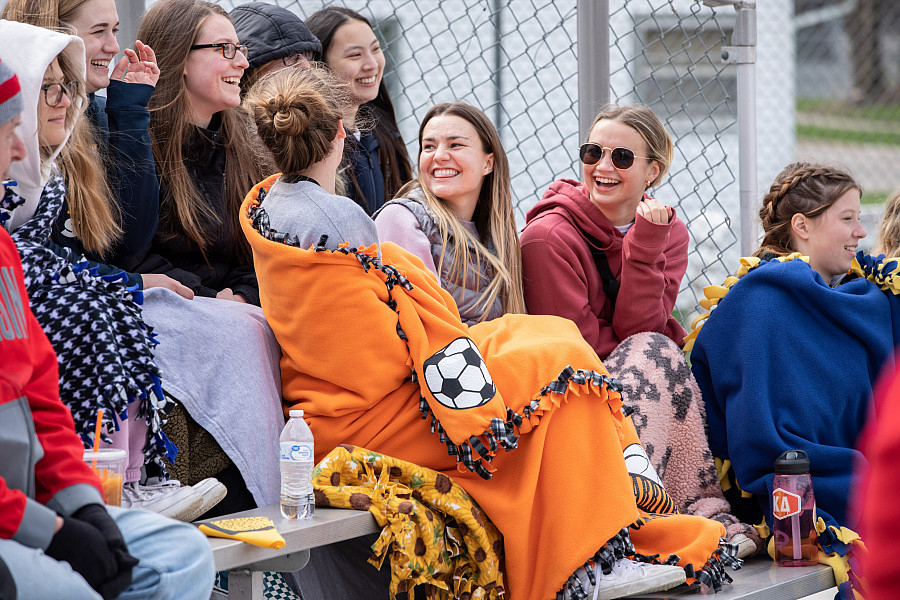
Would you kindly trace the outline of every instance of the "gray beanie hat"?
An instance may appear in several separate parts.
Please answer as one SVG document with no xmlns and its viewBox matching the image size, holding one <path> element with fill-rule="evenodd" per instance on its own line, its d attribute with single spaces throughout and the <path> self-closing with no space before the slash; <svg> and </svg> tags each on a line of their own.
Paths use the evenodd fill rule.
<svg viewBox="0 0 900 600">
<path fill-rule="evenodd" d="M 13 71 L 5 64 L 0 61 L 0 125 L 4 124 L 24 111 L 24 104 L 18 79 Z"/>
<path fill-rule="evenodd" d="M 271 61 L 306 52 L 311 52 L 316 60 L 320 59 L 322 48 L 320 41 L 313 35 L 300 17 L 285 8 L 264 2 L 253 2 L 235 7 L 230 13 L 238 38 L 242 44 L 247 44 L 249 51 L 249 69 L 255 69 Z"/>
</svg>

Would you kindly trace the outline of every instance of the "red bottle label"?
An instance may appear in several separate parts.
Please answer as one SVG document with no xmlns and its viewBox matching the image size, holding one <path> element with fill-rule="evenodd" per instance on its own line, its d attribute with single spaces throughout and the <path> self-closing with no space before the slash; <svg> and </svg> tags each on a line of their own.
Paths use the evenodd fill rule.
<svg viewBox="0 0 900 600">
<path fill-rule="evenodd" d="M 780 520 L 799 514 L 801 511 L 801 499 L 799 495 L 787 491 L 781 488 L 776 488 L 773 492 L 772 505 L 774 517 Z"/>
</svg>

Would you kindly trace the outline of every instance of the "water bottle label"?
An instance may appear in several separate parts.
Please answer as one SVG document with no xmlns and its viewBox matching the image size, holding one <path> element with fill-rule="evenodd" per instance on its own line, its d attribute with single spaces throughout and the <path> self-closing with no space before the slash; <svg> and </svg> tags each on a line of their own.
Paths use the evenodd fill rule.
<svg viewBox="0 0 900 600">
<path fill-rule="evenodd" d="M 801 513 L 801 499 L 799 495 L 785 490 L 781 488 L 777 488 L 773 491 L 772 504 L 773 516 L 777 519 L 781 520 Z"/>
<path fill-rule="evenodd" d="M 314 449 L 312 443 L 298 442 L 280 442 L 280 459 L 290 461 L 313 461 Z"/>
</svg>

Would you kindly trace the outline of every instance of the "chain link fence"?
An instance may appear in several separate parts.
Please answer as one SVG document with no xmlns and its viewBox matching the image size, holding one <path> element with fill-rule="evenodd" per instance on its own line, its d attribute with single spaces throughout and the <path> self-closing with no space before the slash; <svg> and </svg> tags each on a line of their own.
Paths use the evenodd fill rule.
<svg viewBox="0 0 900 600">
<path fill-rule="evenodd" d="M 874 243 L 882 204 L 891 192 L 900 188 L 900 49 L 900 3 L 895 0 L 796 0 L 794 19 L 796 46 L 796 156 L 801 157 L 817 157 L 846 165 L 863 186 L 865 224 L 869 232 L 868 245 Z"/>
<path fill-rule="evenodd" d="M 414 157 L 419 120 L 434 103 L 461 98 L 483 109 L 497 126 L 510 160 L 518 224 L 552 181 L 560 177 L 580 178 L 576 152 L 586 133 L 578 130 L 577 0 L 346 0 L 342 3 L 368 17 L 382 41 L 387 61 L 385 80 L 395 105 L 401 132 Z M 900 9 L 897 0 L 766 0 L 757 2 L 756 99 L 758 151 L 757 182 L 760 198 L 777 172 L 793 159 L 823 160 L 846 165 L 863 183 L 867 229 L 874 233 L 885 196 L 900 185 Z M 671 173 L 655 193 L 661 201 L 675 206 L 691 232 L 689 265 L 676 308 L 686 326 L 696 313 L 703 286 L 720 282 L 738 264 L 740 228 L 736 83 L 735 68 L 722 63 L 722 47 L 729 45 L 736 18 L 733 7 L 710 8 L 698 0 L 609 0 L 609 97 L 612 102 L 649 104 L 660 117 L 674 139 L 676 151 Z M 273 0 L 304 18 L 325 4 L 306 0 Z M 227 11 L 242 1 L 221 0 Z"/>
<path fill-rule="evenodd" d="M 401 132 L 414 157 L 419 120 L 434 103 L 460 98 L 483 109 L 497 126 L 510 160 L 518 225 L 524 225 L 524 216 L 552 181 L 560 177 L 581 178 L 577 149 L 587 133 L 578 131 L 577 9 L 575 0 L 461 0 L 453 2 L 434 0 L 349 0 L 343 4 L 369 18 L 383 43 L 387 62 L 385 79 L 396 109 Z M 609 17 L 611 48 L 611 101 L 648 104 L 656 111 L 675 139 L 676 159 L 671 175 L 655 194 L 663 201 L 676 206 L 693 235 L 689 269 L 677 307 L 684 320 L 689 322 L 703 285 L 720 281 L 737 256 L 735 228 L 730 216 L 734 212 L 721 198 L 736 202 L 735 175 L 727 158 L 737 153 L 733 131 L 736 118 L 728 101 L 734 97 L 734 79 L 723 79 L 719 57 L 726 34 L 713 11 L 689 0 L 681 7 L 655 0 L 635 0 L 613 3 Z M 321 6 L 307 1 L 277 0 L 280 5 L 305 18 Z M 228 10 L 241 2 L 220 2 Z M 733 149 L 722 142 L 728 136 Z"/>
</svg>

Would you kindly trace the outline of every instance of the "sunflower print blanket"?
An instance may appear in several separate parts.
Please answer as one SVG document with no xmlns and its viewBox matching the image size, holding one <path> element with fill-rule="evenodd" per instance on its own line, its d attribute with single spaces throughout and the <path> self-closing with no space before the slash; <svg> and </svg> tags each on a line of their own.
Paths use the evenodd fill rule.
<svg viewBox="0 0 900 600">
<path fill-rule="evenodd" d="M 412 591 L 416 585 L 426 585 L 428 598 L 443 599 L 467 597 L 473 600 L 499 598 L 504 592 L 501 568 L 503 553 L 501 534 L 465 490 L 444 474 L 409 462 L 357 447 L 342 445 L 332 450 L 315 468 L 313 478 L 317 506 L 370 510 L 383 530 L 373 547 L 373 556 L 369 562 L 380 569 L 386 557 L 391 563 L 391 595 Z"/>
</svg>

